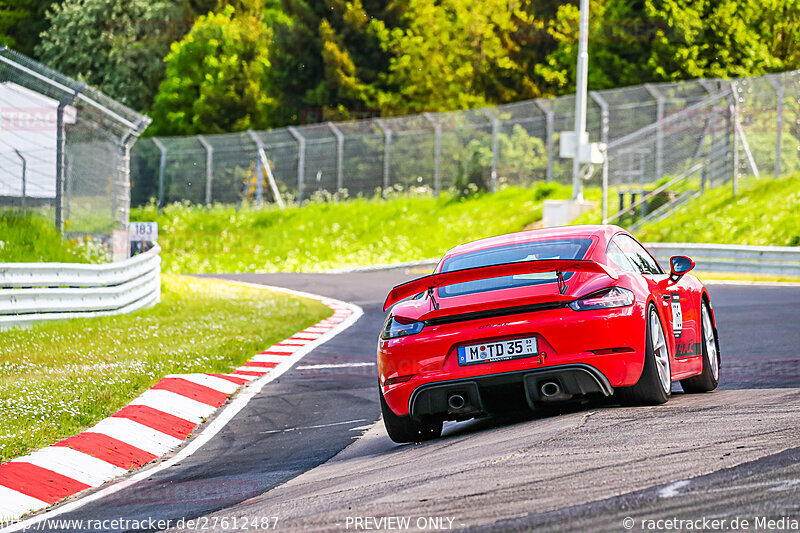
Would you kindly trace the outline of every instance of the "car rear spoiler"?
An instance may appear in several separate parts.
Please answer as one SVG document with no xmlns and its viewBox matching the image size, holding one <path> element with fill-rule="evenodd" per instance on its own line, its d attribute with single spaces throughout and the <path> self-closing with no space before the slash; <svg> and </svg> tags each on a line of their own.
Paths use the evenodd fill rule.
<svg viewBox="0 0 800 533">
<path fill-rule="evenodd" d="M 614 280 L 618 279 L 617 274 L 604 265 L 595 261 L 587 260 L 548 259 L 517 262 L 458 270 L 425 276 L 396 286 L 389 293 L 385 301 L 383 309 L 385 311 L 394 304 L 411 296 L 426 292 L 430 292 L 439 287 L 472 281 L 491 278 L 535 273 L 552 272 L 560 273 L 565 272 L 588 272 L 604 274 Z"/>
</svg>

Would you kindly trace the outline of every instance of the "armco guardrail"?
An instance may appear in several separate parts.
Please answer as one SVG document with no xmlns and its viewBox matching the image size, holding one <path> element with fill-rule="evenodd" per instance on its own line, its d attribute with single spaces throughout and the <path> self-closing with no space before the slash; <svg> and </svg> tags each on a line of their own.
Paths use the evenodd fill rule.
<svg viewBox="0 0 800 533">
<path fill-rule="evenodd" d="M 685 255 L 691 257 L 696 263 L 697 270 L 710 271 L 752 273 L 787 275 L 800 276 L 800 247 L 756 246 L 713 244 L 681 243 L 646 243 L 647 248 L 665 268 L 669 268 L 669 257 L 676 255 Z"/>
<path fill-rule="evenodd" d="M 121 262 L 108 264 L 32 263 L 0 263 L 0 328 L 23 325 L 42 320 L 97 316 L 127 313 L 158 302 L 160 298 L 160 248 L 157 244 L 152 250 Z"/>
</svg>

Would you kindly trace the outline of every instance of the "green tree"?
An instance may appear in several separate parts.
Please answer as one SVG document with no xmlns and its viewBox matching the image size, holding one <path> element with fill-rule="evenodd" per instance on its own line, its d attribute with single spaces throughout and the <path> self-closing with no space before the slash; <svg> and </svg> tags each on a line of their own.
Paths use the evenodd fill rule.
<svg viewBox="0 0 800 533">
<path fill-rule="evenodd" d="M 271 118 L 274 112 L 274 101 L 269 95 L 269 63 L 268 55 L 272 32 L 264 22 L 261 8 L 237 13 L 233 6 L 226 6 L 222 11 L 199 17 L 190 31 L 181 41 L 173 44 L 166 58 L 166 77 L 160 85 L 152 110 L 153 124 L 151 134 L 174 135 L 238 131 L 254 128 L 266 128 L 272 125 Z"/>
<path fill-rule="evenodd" d="M 590 52 L 589 87 L 595 90 L 658 81 L 675 81 L 695 78 L 752 76 L 800 67 L 800 54 L 797 43 L 800 38 L 800 0 L 647 0 L 640 2 L 625 0 L 592 0 L 590 11 Z M 555 18 L 547 26 L 547 33 L 558 43 L 556 47 L 536 69 L 544 81 L 545 92 L 568 93 L 574 90 L 577 51 L 579 10 L 572 3 L 560 5 Z"/>
<path fill-rule="evenodd" d="M 12 47 L 17 51 L 30 56 L 34 56 L 39 34 L 47 29 L 48 21 L 45 15 L 47 11 L 53 3 L 53 0 L 0 0 L 0 45 Z"/>
<path fill-rule="evenodd" d="M 461 109 L 529 97 L 516 91 L 520 85 L 512 81 L 527 76 L 511 56 L 519 48 L 513 38 L 520 25 L 529 22 L 522 5 L 506 0 L 409 0 L 404 16 L 404 27 L 388 28 L 379 20 L 373 20 L 371 24 L 383 46 L 392 55 L 388 72 L 385 76 L 386 85 L 397 90 L 378 93 L 378 103 L 381 108 L 401 113 L 429 110 Z"/>
<path fill-rule="evenodd" d="M 140 110 L 149 108 L 164 72 L 163 59 L 172 41 L 179 38 L 188 29 L 184 23 L 187 12 L 184 7 L 174 2 L 143 0 L 65 0 L 60 4 L 54 4 L 47 16 L 49 28 L 41 37 L 41 42 L 36 49 L 41 61 L 61 72 L 77 78 L 101 90 L 110 96 L 132 107 Z"/>
</svg>

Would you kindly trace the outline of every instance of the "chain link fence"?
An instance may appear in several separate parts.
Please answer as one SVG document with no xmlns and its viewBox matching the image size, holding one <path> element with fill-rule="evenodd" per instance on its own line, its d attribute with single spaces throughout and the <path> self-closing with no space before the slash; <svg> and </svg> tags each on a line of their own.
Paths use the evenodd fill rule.
<svg viewBox="0 0 800 533">
<path fill-rule="evenodd" d="M 155 197 L 160 205 L 185 201 L 200 204 L 273 201 L 258 151 L 262 147 L 281 197 L 299 202 L 315 196 L 334 197 L 383 195 L 395 190 L 431 193 L 475 187 L 493 190 L 504 184 L 526 186 L 542 181 L 571 183 L 572 160 L 559 158 L 559 132 L 574 129 L 574 95 L 532 100 L 483 109 L 317 124 L 264 131 L 200 136 L 149 138 L 136 144 L 133 161 L 135 202 L 144 203 Z M 781 74 L 732 80 L 705 80 L 643 85 L 590 93 L 587 126 L 591 140 L 608 143 L 607 162 L 591 173 L 586 186 L 605 187 L 604 220 L 630 223 L 633 218 L 660 216 L 702 189 L 747 176 L 778 175 L 800 171 L 800 70 Z"/>
<path fill-rule="evenodd" d="M 49 218 L 60 231 L 106 236 L 116 229 L 127 230 L 130 204 L 130 151 L 136 139 L 149 123 L 149 119 L 91 88 L 5 47 L 0 47 L 0 206 L 22 209 Z"/>
</svg>

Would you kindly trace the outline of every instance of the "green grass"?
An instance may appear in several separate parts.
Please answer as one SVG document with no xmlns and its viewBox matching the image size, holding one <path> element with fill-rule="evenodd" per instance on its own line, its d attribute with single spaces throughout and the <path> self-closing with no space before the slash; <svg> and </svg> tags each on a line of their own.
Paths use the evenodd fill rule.
<svg viewBox="0 0 800 533">
<path fill-rule="evenodd" d="M 56 323 L 41 323 L 29 329 L 0 331 L 0 463 L 79 432 L 115 412 L 166 374 L 192 372 L 227 372 L 246 361 L 251 355 L 330 315 L 332 311 L 318 302 L 215 280 L 163 275 L 162 280 L 162 301 L 157 306 L 128 315 L 64 321 Z"/>
<path fill-rule="evenodd" d="M 662 221 L 643 225 L 637 233 L 637 237 L 646 242 L 690 242 L 756 245 L 800 246 L 800 173 L 778 179 L 767 178 L 746 180 L 734 197 L 730 185 L 710 190 L 682 206 L 666 219 Z"/>
<path fill-rule="evenodd" d="M 99 243 L 94 243 L 90 238 L 84 239 L 63 239 L 49 220 L 29 213 L 25 214 L 17 210 L 0 210 L 0 262 L 60 262 L 71 263 L 82 262 L 97 263 L 105 260 L 105 253 Z"/>
<path fill-rule="evenodd" d="M 176 204 L 167 206 L 160 215 L 154 206 L 132 209 L 131 219 L 138 221 L 158 221 L 164 271 L 175 273 L 281 271 L 298 271 L 315 272 L 344 267 L 384 264 L 438 257 L 454 245 L 484 237 L 519 231 L 541 219 L 544 198 L 569 198 L 570 188 L 555 184 L 542 184 L 534 188 L 506 188 L 495 194 L 479 194 L 465 199 L 444 194 L 439 197 L 401 197 L 388 200 L 374 199 L 357 199 L 334 203 L 311 203 L 301 208 L 295 207 L 280 210 L 272 206 L 259 210 L 246 208 L 239 212 L 230 206 L 199 207 Z"/>
</svg>

